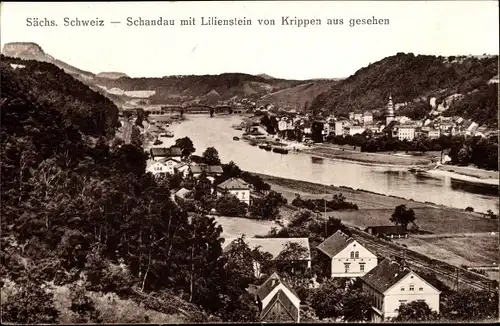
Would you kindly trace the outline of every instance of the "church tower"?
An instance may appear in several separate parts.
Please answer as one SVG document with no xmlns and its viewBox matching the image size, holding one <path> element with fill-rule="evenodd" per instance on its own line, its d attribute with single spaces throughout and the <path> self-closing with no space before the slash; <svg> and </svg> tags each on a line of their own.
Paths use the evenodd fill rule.
<svg viewBox="0 0 500 326">
<path fill-rule="evenodd" d="M 389 125 L 390 122 L 395 120 L 395 116 L 393 104 L 392 99 L 392 95 L 391 97 L 390 95 L 389 100 L 386 113 L 386 125 Z"/>
</svg>

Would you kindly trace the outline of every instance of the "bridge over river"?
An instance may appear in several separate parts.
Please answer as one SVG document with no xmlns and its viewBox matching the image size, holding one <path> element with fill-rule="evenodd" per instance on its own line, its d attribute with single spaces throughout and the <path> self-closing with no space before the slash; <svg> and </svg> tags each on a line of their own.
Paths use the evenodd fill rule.
<svg viewBox="0 0 500 326">
<path fill-rule="evenodd" d="M 178 113 L 195 114 L 209 114 L 213 115 L 218 114 L 233 114 L 244 113 L 248 111 L 248 110 L 244 108 L 240 108 L 227 105 L 220 105 L 214 106 L 198 104 L 190 104 L 188 105 L 168 105 L 148 106 L 144 108 L 145 111 L 150 112 L 151 115 L 165 115 Z"/>
</svg>

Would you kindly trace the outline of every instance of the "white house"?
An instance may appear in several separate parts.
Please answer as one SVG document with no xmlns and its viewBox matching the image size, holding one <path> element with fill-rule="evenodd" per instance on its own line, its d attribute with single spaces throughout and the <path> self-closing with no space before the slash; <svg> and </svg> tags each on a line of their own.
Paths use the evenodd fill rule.
<svg viewBox="0 0 500 326">
<path fill-rule="evenodd" d="M 148 161 L 146 167 L 146 172 L 151 172 L 153 175 L 158 176 L 163 176 L 168 173 L 169 174 L 174 174 L 176 168 L 181 162 L 175 159 L 171 158 L 166 158 L 168 159 L 150 160 Z"/>
<path fill-rule="evenodd" d="M 189 174 L 190 170 L 190 168 L 189 164 L 185 163 L 180 163 L 180 164 L 176 166 L 177 171 L 183 175 L 183 177 L 185 177 Z"/>
<path fill-rule="evenodd" d="M 372 299 L 372 307 L 371 322 L 380 322 L 390 318 L 397 317 L 399 308 L 401 304 L 407 304 L 414 301 L 421 301 L 426 302 L 431 309 L 439 313 L 440 291 L 430 284 L 407 267 L 392 260 L 383 260 L 380 264 L 362 277 L 363 286 L 363 291 L 370 295 Z"/>
<path fill-rule="evenodd" d="M 363 113 L 363 124 L 365 125 L 369 125 L 373 123 L 373 114 L 371 112 L 367 111 Z"/>
<path fill-rule="evenodd" d="M 251 250 L 258 248 L 263 252 L 270 253 L 274 260 L 289 244 L 296 244 L 305 249 L 303 257 L 296 257 L 298 261 L 302 262 L 304 267 L 311 268 L 311 256 L 309 242 L 309 238 L 244 238 L 244 241 Z M 224 242 L 222 246 L 223 251 L 228 251 L 237 238 L 227 238 Z M 258 262 L 254 261 L 254 275 L 259 278 L 262 276 L 261 267 Z"/>
<path fill-rule="evenodd" d="M 348 126 L 350 125 L 349 121 L 344 120 L 340 120 L 335 122 L 335 135 L 343 135 L 344 131 L 344 127 Z"/>
<path fill-rule="evenodd" d="M 398 125 L 397 129 L 397 133 L 398 139 L 402 141 L 405 140 L 411 141 L 415 138 L 416 126 L 414 125 Z"/>
<path fill-rule="evenodd" d="M 227 194 L 231 194 L 237 197 L 241 201 L 250 206 L 250 185 L 241 179 L 237 178 L 230 178 L 217 186 L 217 194 L 219 197 Z"/>
<path fill-rule="evenodd" d="M 260 315 L 260 320 L 263 322 L 300 322 L 300 299 L 297 293 L 279 277 L 278 273 L 274 273 L 256 290 L 256 301 L 259 307 Z"/>
<path fill-rule="evenodd" d="M 331 278 L 338 278 L 342 277 L 353 278 L 362 276 L 377 266 L 377 256 L 360 244 L 358 241 L 339 230 L 328 238 L 316 248 L 331 259 Z"/>
</svg>

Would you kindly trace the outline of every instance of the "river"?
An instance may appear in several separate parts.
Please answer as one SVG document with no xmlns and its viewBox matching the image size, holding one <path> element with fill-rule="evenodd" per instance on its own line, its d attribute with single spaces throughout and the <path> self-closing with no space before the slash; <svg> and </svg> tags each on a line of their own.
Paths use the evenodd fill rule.
<svg viewBox="0 0 500 326">
<path fill-rule="evenodd" d="M 174 134 L 175 138 L 165 139 L 165 145 L 171 145 L 175 139 L 188 136 L 193 142 L 198 156 L 208 147 L 214 147 L 218 150 L 221 161 L 226 162 L 233 161 L 243 170 L 280 177 L 337 186 L 343 186 L 366 190 L 378 193 L 397 196 L 423 202 L 429 202 L 463 209 L 470 206 L 479 212 L 485 212 L 489 209 L 495 212 L 499 211 L 498 187 L 489 185 L 477 184 L 453 179 L 447 176 L 424 175 L 411 173 L 404 168 L 371 166 L 350 162 L 324 159 L 322 164 L 312 163 L 310 155 L 292 153 L 284 155 L 266 151 L 250 145 L 243 141 L 234 141 L 232 137 L 237 136 L 241 137 L 242 132 L 232 129 L 231 125 L 241 123 L 242 117 L 236 116 L 218 116 L 211 118 L 206 115 L 189 115 L 187 120 L 179 124 L 174 124 L 169 128 Z"/>
</svg>

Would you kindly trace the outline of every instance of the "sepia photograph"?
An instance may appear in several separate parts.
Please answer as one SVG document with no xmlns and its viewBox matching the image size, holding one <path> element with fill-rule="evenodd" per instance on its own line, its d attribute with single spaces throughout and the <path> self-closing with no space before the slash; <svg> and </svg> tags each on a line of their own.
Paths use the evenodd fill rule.
<svg viewBox="0 0 500 326">
<path fill-rule="evenodd" d="M 499 2 L 480 1 L 330 1 L 8 2 L 0 4 L 0 172 L 0 315 L 2 324 L 394 323 L 496 323 L 499 319 L 499 88 Z"/>
</svg>

